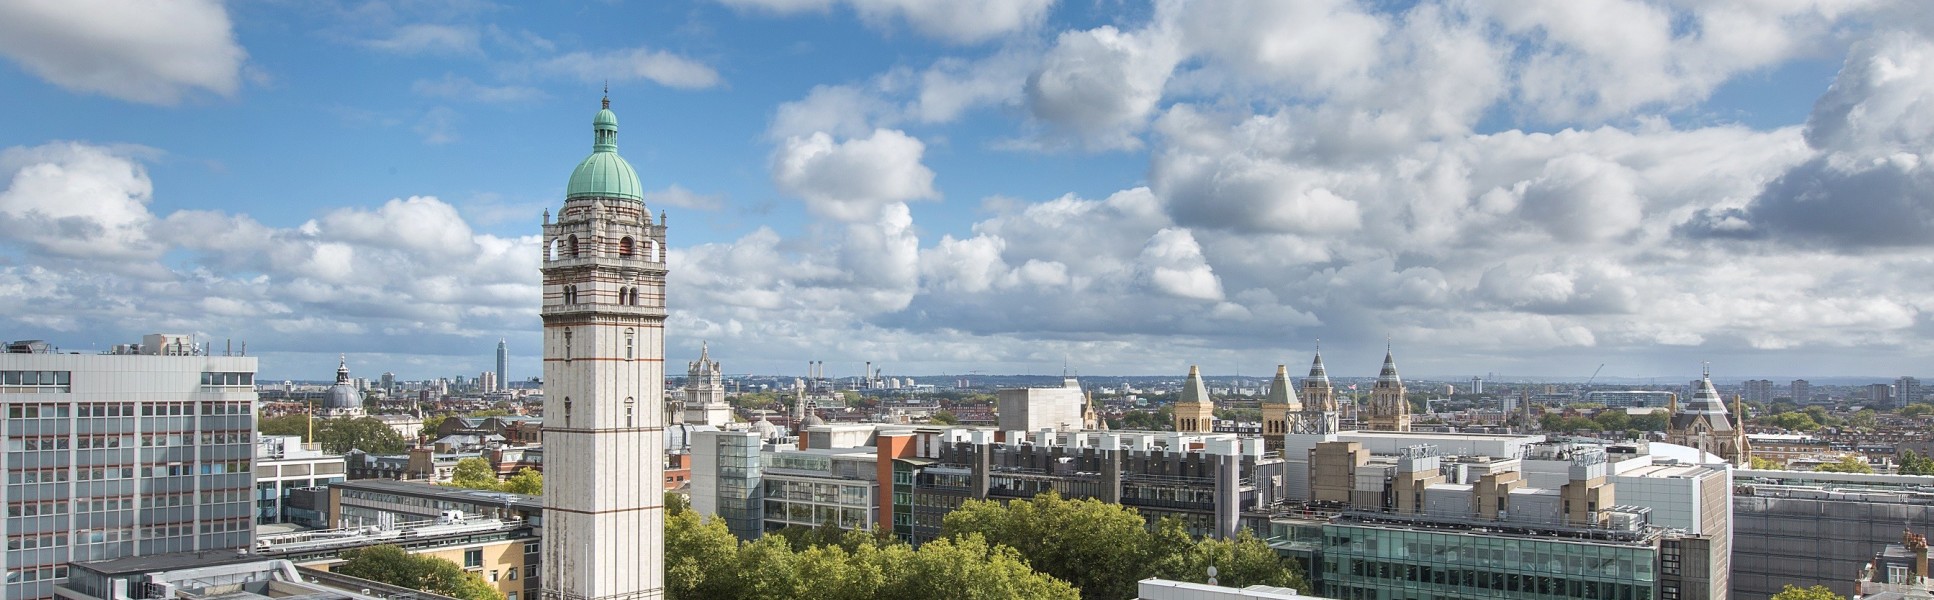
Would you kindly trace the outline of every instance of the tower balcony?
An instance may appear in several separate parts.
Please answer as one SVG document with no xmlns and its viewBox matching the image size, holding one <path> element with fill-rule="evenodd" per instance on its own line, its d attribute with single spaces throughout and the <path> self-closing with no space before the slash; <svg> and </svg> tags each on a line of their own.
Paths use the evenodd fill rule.
<svg viewBox="0 0 1934 600">
<path fill-rule="evenodd" d="M 651 306 L 587 303 L 559 304 L 542 306 L 541 317 L 564 316 L 625 316 L 665 318 L 668 310 L 661 306 Z"/>
</svg>

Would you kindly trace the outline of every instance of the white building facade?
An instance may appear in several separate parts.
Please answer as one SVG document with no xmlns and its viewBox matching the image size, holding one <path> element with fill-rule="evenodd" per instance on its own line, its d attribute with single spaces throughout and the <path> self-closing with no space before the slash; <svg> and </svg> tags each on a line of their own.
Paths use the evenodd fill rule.
<svg viewBox="0 0 1934 600">
<path fill-rule="evenodd" d="M 550 465 L 544 480 L 545 528 L 541 569 L 543 598 L 561 600 L 637 600 L 663 597 L 664 336 L 665 300 L 664 223 L 651 219 L 632 167 L 616 154 L 617 119 L 606 102 L 594 120 L 594 151 L 574 171 L 555 224 L 546 216 L 543 231 L 543 381 L 545 401 L 543 439 Z"/>
</svg>

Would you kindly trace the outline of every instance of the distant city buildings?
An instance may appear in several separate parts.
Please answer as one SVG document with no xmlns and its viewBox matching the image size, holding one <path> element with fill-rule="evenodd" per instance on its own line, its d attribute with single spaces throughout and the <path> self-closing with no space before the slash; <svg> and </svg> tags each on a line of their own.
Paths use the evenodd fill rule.
<svg viewBox="0 0 1934 600">
<path fill-rule="evenodd" d="M 997 425 L 1001 430 L 1038 431 L 1045 429 L 1059 431 L 1084 429 L 1084 398 L 1078 381 L 1072 377 L 1065 377 L 1062 386 L 1003 389 L 996 391 Z"/>
<path fill-rule="evenodd" d="M 1794 402 L 1801 404 L 1807 404 L 1813 401 L 1812 385 L 1806 380 L 1802 379 L 1796 379 L 1789 384 L 1790 390 L 1790 394 Z"/>
<path fill-rule="evenodd" d="M 254 518 L 255 357 L 213 355 L 185 335 L 154 334 L 103 354 L 55 353 L 43 342 L 13 342 L 0 355 L 0 403 L 7 411 L 0 432 L 6 440 L 7 483 L 0 498 L 7 510 L 0 532 L 6 540 L 4 597 L 18 600 L 53 598 L 55 585 L 70 577 L 69 561 L 91 561 L 184 552 L 245 550 L 250 543 Z"/>
<path fill-rule="evenodd" d="M 1771 403 L 1775 396 L 1775 388 L 1772 381 L 1764 379 L 1748 380 L 1742 383 L 1743 398 L 1748 402 L 1763 403 Z"/>
</svg>

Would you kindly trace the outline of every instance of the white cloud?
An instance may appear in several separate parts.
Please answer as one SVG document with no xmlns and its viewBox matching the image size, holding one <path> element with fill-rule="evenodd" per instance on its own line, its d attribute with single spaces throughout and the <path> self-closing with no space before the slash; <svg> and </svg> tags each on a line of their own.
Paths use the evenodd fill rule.
<svg viewBox="0 0 1934 600">
<path fill-rule="evenodd" d="M 492 86 L 478 83 L 466 77 L 446 72 L 440 79 L 419 79 L 412 84 L 411 91 L 420 96 L 439 99 L 489 103 L 513 103 L 535 101 L 548 96 L 537 88 L 519 85 Z"/>
<path fill-rule="evenodd" d="M 652 50 L 643 47 L 603 52 L 574 52 L 536 63 L 535 68 L 540 71 L 575 78 L 588 84 L 610 80 L 625 81 L 644 79 L 669 87 L 681 89 L 703 89 L 718 86 L 722 80 L 715 69 L 701 62 L 661 50 Z"/>
<path fill-rule="evenodd" d="M 439 106 L 426 110 L 413 129 L 422 137 L 423 143 L 430 145 L 444 145 L 459 140 L 460 136 L 454 129 L 460 115 L 454 110 L 444 106 Z"/>
<path fill-rule="evenodd" d="M 358 41 L 365 47 L 380 51 L 406 55 L 480 55 L 482 51 L 480 42 L 482 33 L 472 27 L 438 24 L 419 23 L 397 27 L 385 37 Z"/>
<path fill-rule="evenodd" d="M 668 206 L 712 211 L 722 209 L 725 204 L 725 198 L 721 195 L 700 194 L 679 185 L 673 184 L 665 189 L 644 193 L 644 200 L 647 206 Z"/>
<path fill-rule="evenodd" d="M 955 44 L 972 44 L 1036 27 L 1044 20 L 1054 0 L 986 0 L 978 2 L 955 2 L 942 0 L 755 0 L 719 0 L 724 4 L 737 8 L 759 10 L 783 14 L 806 12 L 825 12 L 842 3 L 854 10 L 865 23 L 876 29 L 889 29 L 898 21 L 904 21 L 923 35 Z"/>
<path fill-rule="evenodd" d="M 921 163 L 925 144 L 899 130 L 877 129 L 869 137 L 836 142 L 832 136 L 822 133 L 788 138 L 775 155 L 773 169 L 775 183 L 782 191 L 802 198 L 816 214 L 847 222 L 869 222 L 879 218 L 880 211 L 887 206 L 913 200 L 936 199 L 940 196 L 933 186 L 934 172 Z"/>
<path fill-rule="evenodd" d="M 1124 33 L 1109 25 L 1093 30 L 1064 32 L 1026 83 L 1029 112 L 1056 133 L 1070 135 L 1083 146 L 1096 149 L 1127 149 L 1141 146 L 1136 136 L 1156 109 L 1168 77 L 1183 56 L 1170 34 L 1155 29 Z"/>
<path fill-rule="evenodd" d="M 1154 290 L 1177 298 L 1197 300 L 1220 300 L 1223 296 L 1221 283 L 1204 259 L 1201 248 L 1187 229 L 1167 228 L 1158 232 L 1146 242 L 1138 259 L 1139 275 Z"/>
<path fill-rule="evenodd" d="M 7 187 L 0 189 L 0 229 L 6 236 L 49 257 L 95 259 L 141 259 L 155 257 L 157 249 L 148 238 L 148 228 L 153 219 L 146 206 L 152 201 L 153 184 L 142 165 L 126 151 L 72 142 L 59 142 L 30 148 L 13 147 L 0 152 L 0 173 L 10 174 Z"/>
<path fill-rule="evenodd" d="M 0 53 L 41 78 L 72 91 L 94 93 L 135 102 L 172 106 L 196 89 L 230 97 L 240 88 L 241 72 L 247 54 L 235 39 L 228 15 L 220 2 L 209 0 L 184 0 L 176 2 L 65 2 L 54 0 L 30 0 L 0 3 Z"/>
</svg>

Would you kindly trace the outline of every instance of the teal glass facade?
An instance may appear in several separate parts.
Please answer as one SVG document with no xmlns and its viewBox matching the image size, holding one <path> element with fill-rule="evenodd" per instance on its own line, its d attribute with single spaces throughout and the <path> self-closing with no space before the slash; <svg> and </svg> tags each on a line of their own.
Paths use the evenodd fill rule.
<svg viewBox="0 0 1934 600">
<path fill-rule="evenodd" d="M 1656 584 L 1655 569 L 1656 550 L 1649 544 L 1467 534 L 1451 531 L 1331 524 L 1324 525 L 1319 574 L 1321 596 L 1343 600 L 1418 600 L 1539 599 L 1654 600 Z"/>
</svg>

